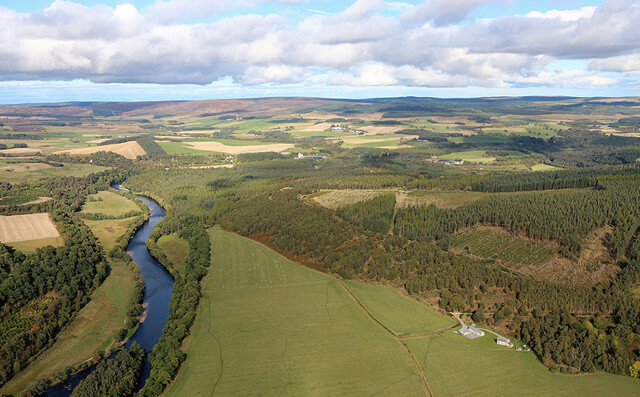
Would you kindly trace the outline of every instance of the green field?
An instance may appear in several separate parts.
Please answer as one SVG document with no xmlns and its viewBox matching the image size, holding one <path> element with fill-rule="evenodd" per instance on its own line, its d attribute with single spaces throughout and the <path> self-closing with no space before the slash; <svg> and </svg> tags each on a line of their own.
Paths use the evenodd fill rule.
<svg viewBox="0 0 640 397">
<path fill-rule="evenodd" d="M 561 168 L 545 164 L 536 164 L 532 166 L 531 165 L 531 170 L 534 171 L 554 171 L 561 170 Z"/>
<path fill-rule="evenodd" d="M 430 190 L 426 191 L 410 191 L 406 197 L 401 198 L 397 197 L 397 206 L 406 207 L 413 205 L 424 205 L 433 204 L 437 207 L 442 208 L 455 208 L 476 200 L 496 194 L 495 193 L 491 193 L 472 191 L 446 191 Z"/>
<path fill-rule="evenodd" d="M 495 161 L 495 157 L 488 157 L 485 150 L 477 150 L 473 151 L 455 152 L 440 156 L 440 159 L 445 160 L 461 160 L 473 162 L 490 162 Z"/>
<path fill-rule="evenodd" d="M 158 239 L 157 244 L 178 271 L 180 271 L 184 266 L 189 250 L 189 245 L 187 240 L 181 238 L 174 234 L 163 236 Z"/>
<path fill-rule="evenodd" d="M 495 338 L 489 334 L 479 339 L 469 340 L 459 335 L 449 332 L 444 335 L 408 340 L 407 343 L 420 363 L 435 396 L 617 396 L 631 396 L 640 394 L 640 380 L 624 376 L 605 374 L 561 375 L 552 374 L 541 364 L 532 352 L 521 352 L 496 345 Z"/>
<path fill-rule="evenodd" d="M 183 143 L 177 142 L 172 142 L 167 141 L 163 142 L 157 142 L 160 147 L 169 155 L 180 154 L 208 155 L 208 153 L 200 150 L 196 150 L 191 148 L 187 146 Z"/>
<path fill-rule="evenodd" d="M 46 178 L 51 178 L 63 176 L 70 176 L 79 177 L 87 175 L 91 173 L 98 173 L 108 168 L 89 164 L 66 164 L 62 167 L 52 167 L 29 171 L 17 172 L 12 172 L 4 170 L 0 170 L 0 178 L 3 182 L 18 183 L 31 182 Z"/>
<path fill-rule="evenodd" d="M 368 285 L 351 281 L 344 282 L 371 313 L 388 328 L 398 335 L 409 335 L 433 332 L 445 329 L 458 324 L 457 320 L 445 316 L 417 301 L 404 297 L 396 290 L 390 287 Z"/>
<path fill-rule="evenodd" d="M 117 217 L 132 211 L 140 211 L 140 209 L 136 203 L 129 199 L 109 191 L 101 191 L 97 193 L 89 196 L 82 210 L 84 213 L 100 213 L 109 216 L 113 216 Z"/>
<path fill-rule="evenodd" d="M 502 260 L 516 264 L 537 265 L 542 264 L 550 260 L 553 255 L 553 251 L 542 243 L 534 242 L 511 236 L 505 232 L 500 232 L 492 230 L 481 230 L 470 229 L 454 237 L 453 242 L 454 246 L 463 249 L 470 254 L 484 258 Z"/>
<path fill-rule="evenodd" d="M 132 291 L 135 284 L 133 271 L 124 262 L 111 262 L 111 273 L 103 283 L 93 294 L 89 303 L 82 308 L 72 323 L 59 334 L 54 345 L 48 349 L 9 382 L 0 390 L 0 394 L 13 394 L 17 395 L 28 387 L 30 383 L 40 378 L 49 378 L 59 371 L 69 366 L 78 364 L 96 355 L 98 351 L 103 350 L 113 343 L 117 331 L 123 327 Z"/>
<path fill-rule="evenodd" d="M 36 251 L 36 249 L 45 247 L 50 245 L 55 247 L 60 246 L 64 244 L 64 237 L 49 237 L 49 238 L 29 240 L 24 241 L 8 242 L 4 243 L 5 245 L 13 247 L 15 249 L 25 252 L 32 252 Z"/>
<path fill-rule="evenodd" d="M 237 395 L 374 395 L 420 395 L 423 391 L 403 347 L 370 318 L 334 278 L 297 265 L 260 244 L 233 234 L 214 229 L 210 232 L 212 240 L 212 265 L 203 282 L 203 295 L 191 335 L 186 345 L 187 359 L 165 396 Z"/>
</svg>

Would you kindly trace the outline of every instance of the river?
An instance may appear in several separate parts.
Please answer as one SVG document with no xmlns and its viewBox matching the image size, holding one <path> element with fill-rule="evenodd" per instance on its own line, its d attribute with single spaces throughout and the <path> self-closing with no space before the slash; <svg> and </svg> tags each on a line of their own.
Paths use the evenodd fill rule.
<svg viewBox="0 0 640 397">
<path fill-rule="evenodd" d="M 166 215 L 165 210 L 156 202 L 148 197 L 135 194 L 138 198 L 148 206 L 151 212 L 149 219 L 134 235 L 128 244 L 127 251 L 138 267 L 145 280 L 144 304 L 146 308 L 144 321 L 140 324 L 136 332 L 125 344 L 127 348 L 135 341 L 149 353 L 160 338 L 169 313 L 169 303 L 174 281 L 172 277 L 157 260 L 151 256 L 146 246 L 146 241 L 154 228 Z M 66 381 L 49 388 L 44 395 L 55 397 L 69 396 L 75 387 L 93 371 L 95 367 L 91 367 L 73 376 Z M 143 386 L 150 373 L 150 363 L 147 358 L 145 363 L 138 388 Z M 130 193 L 120 185 L 112 185 L 115 189 L 124 192 Z"/>
</svg>

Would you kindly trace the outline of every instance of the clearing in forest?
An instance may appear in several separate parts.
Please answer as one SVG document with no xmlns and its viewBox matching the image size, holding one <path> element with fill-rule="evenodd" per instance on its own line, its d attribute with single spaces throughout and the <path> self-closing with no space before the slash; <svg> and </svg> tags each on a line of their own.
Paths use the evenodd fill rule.
<svg viewBox="0 0 640 397">
<path fill-rule="evenodd" d="M 124 157 L 130 159 L 135 159 L 139 155 L 145 157 L 146 153 L 142 147 L 135 140 L 122 143 L 89 147 L 66 150 L 56 153 L 67 153 L 73 155 L 86 155 L 102 151 L 107 152 L 111 152 L 122 155 Z"/>
<path fill-rule="evenodd" d="M 110 274 L 98 289 L 92 294 L 91 299 L 78 313 L 71 323 L 57 336 L 54 344 L 40 355 L 0 389 L 0 394 L 17 395 L 28 388 L 30 384 L 38 379 L 47 379 L 66 367 L 79 364 L 93 357 L 113 343 L 117 332 L 123 327 L 132 293 L 135 285 L 135 274 L 131 267 L 123 262 L 115 261 L 110 264 L 111 268 Z"/>
<path fill-rule="evenodd" d="M 324 191 L 316 194 L 311 198 L 322 206 L 331 209 L 336 209 L 344 205 L 353 204 L 374 198 L 390 191 L 376 190 L 342 189 L 344 190 Z"/>
<path fill-rule="evenodd" d="M 118 238 L 123 235 L 131 223 L 137 217 L 130 217 L 132 218 L 97 220 L 89 220 L 85 219 L 84 221 L 99 241 L 108 252 L 116 246 Z"/>
<path fill-rule="evenodd" d="M 53 238 L 61 236 L 47 213 L 37 213 L 35 214 L 5 216 L 0 216 L 0 242 L 4 243 Z"/>
<path fill-rule="evenodd" d="M 179 272 L 183 269 L 189 250 L 189 242 L 175 234 L 161 236 L 157 242 L 158 247 L 162 250 L 169 260 L 174 266 Z"/>
<path fill-rule="evenodd" d="M 191 335 L 185 347 L 187 358 L 175 380 L 166 391 L 166 396 L 201 395 L 347 395 L 420 395 L 424 392 L 404 347 L 370 318 L 335 278 L 300 266 L 255 241 L 217 229 L 212 229 L 212 265 L 202 284 L 203 294 Z"/>
<path fill-rule="evenodd" d="M 469 162 L 473 162 L 486 163 L 495 161 L 496 159 L 495 157 L 487 156 L 485 150 L 476 150 L 474 151 L 455 152 L 440 156 L 440 160 L 461 160 Z"/>
<path fill-rule="evenodd" d="M 532 352 L 522 352 L 496 345 L 495 336 L 488 334 L 481 338 L 470 340 L 449 331 L 443 335 L 434 335 L 423 338 L 406 340 L 421 366 L 435 396 L 460 396 L 464 395 L 487 396 L 623 396 L 637 395 L 640 390 L 640 380 L 629 377 L 602 373 L 594 374 L 567 375 L 553 374 L 538 360 Z"/>
<path fill-rule="evenodd" d="M 495 259 L 517 264 L 522 264 L 532 266 L 541 266 L 552 258 L 554 254 L 553 250 L 541 243 L 535 242 L 512 236 L 508 233 L 488 228 L 480 228 L 478 229 L 470 229 L 461 233 L 454 237 L 453 242 L 454 246 L 463 250 L 467 253 L 476 256 L 489 259 Z"/>
</svg>

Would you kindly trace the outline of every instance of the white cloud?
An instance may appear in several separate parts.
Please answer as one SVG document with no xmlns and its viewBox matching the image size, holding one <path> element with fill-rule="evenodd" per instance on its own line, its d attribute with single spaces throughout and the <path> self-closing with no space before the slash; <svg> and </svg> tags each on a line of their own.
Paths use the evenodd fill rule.
<svg viewBox="0 0 640 397">
<path fill-rule="evenodd" d="M 195 0 L 157 1 L 147 8 L 139 10 L 130 4 L 86 6 L 69 1 L 57 0 L 44 10 L 26 14 L 0 8 L 0 80 L 63 80 L 86 79 L 96 82 L 125 83 L 185 83 L 206 84 L 226 78 L 247 85 L 323 82 L 328 84 L 362 86 L 462 87 L 466 86 L 497 87 L 508 85 L 572 85 L 590 87 L 616 84 L 619 80 L 610 73 L 630 74 L 640 69 L 640 0 L 611 0 L 599 7 L 585 7 L 567 11 L 532 12 L 524 15 L 472 21 L 469 17 L 477 7 L 501 1 L 496 0 L 428 1 L 420 5 L 378 0 L 358 0 L 334 15 L 312 15 L 299 21 L 292 21 L 280 15 L 247 15 L 245 8 L 268 0 L 215 1 Z M 588 71 L 546 71 L 547 65 L 560 59 L 582 59 L 590 62 Z M 302 3 L 298 0 L 271 0 L 272 3 Z M 216 17 L 223 11 L 232 17 Z M 191 17 L 202 22 L 183 22 Z"/>
</svg>

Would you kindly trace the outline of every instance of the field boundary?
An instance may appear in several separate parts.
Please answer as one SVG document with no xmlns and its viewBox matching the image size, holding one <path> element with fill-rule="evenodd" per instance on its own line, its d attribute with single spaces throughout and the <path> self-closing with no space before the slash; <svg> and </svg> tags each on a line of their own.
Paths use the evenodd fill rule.
<svg viewBox="0 0 640 397">
<path fill-rule="evenodd" d="M 338 279 L 339 284 L 344 288 L 349 295 L 364 311 L 373 321 L 381 327 L 399 343 L 406 351 L 412 364 L 417 371 L 417 374 L 426 396 L 435 397 L 430 387 L 423 370 L 411 350 L 401 337 L 386 326 L 371 313 L 362 302 L 341 279 Z"/>
</svg>

